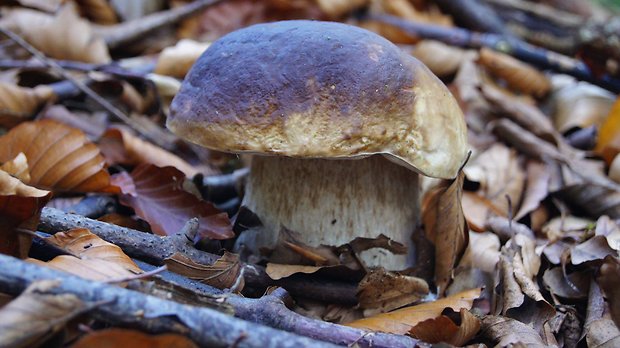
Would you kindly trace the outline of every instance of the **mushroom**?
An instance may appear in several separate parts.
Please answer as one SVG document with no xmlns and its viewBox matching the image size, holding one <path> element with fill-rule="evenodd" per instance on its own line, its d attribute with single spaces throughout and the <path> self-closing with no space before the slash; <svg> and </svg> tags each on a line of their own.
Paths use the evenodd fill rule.
<svg viewBox="0 0 620 348">
<path fill-rule="evenodd" d="M 247 247 L 254 251 L 264 247 L 274 247 L 283 226 L 298 233 L 298 241 L 311 246 L 345 244 L 357 237 L 375 238 L 382 234 L 409 247 L 409 255 L 395 255 L 379 248 L 362 252 L 361 259 L 369 266 L 382 266 L 392 271 L 411 266 L 413 260 L 411 236 L 419 220 L 419 174 L 438 178 L 454 178 L 465 159 L 467 150 L 466 128 L 461 110 L 447 88 L 421 63 L 384 38 L 364 29 L 339 23 L 296 20 L 255 25 L 230 33 L 212 44 L 193 66 L 172 103 L 166 126 L 182 138 L 208 148 L 228 152 L 254 154 L 242 204 L 257 213 L 264 225 L 259 232 L 244 238 Z"/>
</svg>

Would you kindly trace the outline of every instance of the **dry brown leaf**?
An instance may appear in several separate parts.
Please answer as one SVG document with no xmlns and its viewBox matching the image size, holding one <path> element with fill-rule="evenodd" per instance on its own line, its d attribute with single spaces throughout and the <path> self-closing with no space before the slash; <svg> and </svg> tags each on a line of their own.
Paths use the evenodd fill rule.
<svg viewBox="0 0 620 348">
<path fill-rule="evenodd" d="M 159 56 L 154 72 L 157 74 L 165 75 L 183 79 L 191 67 L 202 53 L 209 47 L 210 43 L 204 42 L 199 42 L 188 39 L 182 39 L 174 46 L 168 47 L 163 50 Z"/>
<path fill-rule="evenodd" d="M 129 279 L 135 277 L 135 273 L 127 270 L 124 266 L 117 263 L 105 260 L 93 259 L 80 259 L 71 255 L 61 255 L 53 258 L 52 260 L 45 262 L 33 258 L 26 259 L 28 262 L 66 272 L 86 279 L 98 281 L 117 281 Z"/>
<path fill-rule="evenodd" d="M 481 289 L 477 288 L 458 293 L 451 296 L 434 301 L 400 309 L 394 311 L 355 321 L 344 325 L 348 326 L 375 331 L 379 331 L 397 334 L 404 334 L 410 331 L 412 327 L 425 320 L 439 317 L 445 308 L 451 308 L 458 312 L 461 308 L 470 309 L 475 299 L 479 297 L 481 293 Z"/>
<path fill-rule="evenodd" d="M 27 9 L 17 9 L 9 11 L 0 24 L 11 29 L 21 35 L 28 42 L 51 58 L 101 64 L 107 63 L 111 60 L 105 43 L 103 39 L 95 36 L 88 21 L 81 19 L 77 13 L 72 3 L 66 3 L 54 16 L 44 13 Z"/>
<path fill-rule="evenodd" d="M 549 195 L 550 175 L 547 165 L 537 161 L 531 160 L 527 162 L 526 169 L 526 187 L 523 195 L 523 199 L 518 211 L 513 219 L 518 220 L 537 209 L 543 200 Z"/>
<path fill-rule="evenodd" d="M 57 282 L 49 280 L 43 280 L 31 284 L 19 297 L 0 309 L 0 347 L 37 347 L 65 327 L 68 321 L 85 311 L 87 307 L 79 298 L 72 294 L 45 294 L 46 291 L 57 286 Z"/>
<path fill-rule="evenodd" d="M 0 165 L 0 170 L 4 171 L 14 177 L 27 184 L 30 180 L 30 177 L 27 159 L 24 153 L 20 152 L 15 158 Z"/>
<path fill-rule="evenodd" d="M 95 23 L 105 25 L 109 25 L 118 23 L 119 19 L 114 9 L 109 1 L 105 0 L 77 0 L 76 3 L 78 7 L 80 14 Z"/>
<path fill-rule="evenodd" d="M 609 113 L 616 97 L 611 93 L 603 89 L 585 82 L 580 82 L 568 85 L 553 93 L 551 98 L 554 109 L 553 116 L 554 125 L 557 130 L 563 133 L 575 128 L 586 128 L 595 125 L 600 125 Z"/>
<path fill-rule="evenodd" d="M 105 132 L 99 142 L 99 148 L 109 164 L 121 164 L 134 166 L 142 163 L 158 165 L 159 167 L 172 166 L 183 172 L 187 177 L 192 177 L 198 173 L 197 169 L 176 155 L 138 137 L 128 130 L 121 128 L 111 128 Z"/>
<path fill-rule="evenodd" d="M 602 215 L 607 215 L 614 219 L 620 218 L 620 191 L 616 187 L 612 187 L 595 183 L 580 183 L 578 184 L 568 185 L 552 194 L 560 198 L 570 205 L 582 210 L 590 216 L 596 218 Z"/>
<path fill-rule="evenodd" d="M 436 75 L 440 77 L 445 77 L 455 74 L 465 59 L 467 59 L 468 51 L 436 41 L 432 40 L 424 40 L 416 44 L 411 54 L 422 62 Z"/>
<path fill-rule="evenodd" d="M 69 253 L 70 254 L 83 260 L 99 260 L 106 261 L 117 264 L 129 271 L 135 274 L 142 273 L 142 270 L 124 253 L 120 247 L 111 243 L 105 241 L 85 228 L 76 228 L 63 232 L 59 232 L 50 237 L 46 238 L 47 243 L 51 244 Z"/>
<path fill-rule="evenodd" d="M 223 256 L 217 260 L 211 265 L 205 265 L 197 263 L 184 255 L 179 253 L 175 253 L 164 261 L 170 271 L 180 274 L 189 278 L 215 287 L 220 289 L 233 288 L 237 291 L 243 290 L 243 279 L 240 274 L 242 267 L 238 255 L 226 251 Z"/>
<path fill-rule="evenodd" d="M 22 258 L 26 257 L 31 243 L 32 237 L 28 235 L 16 232 L 15 228 L 19 226 L 26 227 L 30 229 L 36 228 L 40 211 L 51 198 L 51 192 L 40 190 L 24 184 L 18 179 L 13 177 L 0 169 L 0 253 L 6 254 Z"/>
<path fill-rule="evenodd" d="M 587 298 L 591 275 L 587 272 L 575 272 L 568 274 L 565 273 L 562 267 L 556 267 L 545 270 L 543 277 L 543 282 L 548 291 L 554 294 L 554 295 L 569 299 L 583 299 Z"/>
<path fill-rule="evenodd" d="M 181 348 L 197 348 L 198 346 L 187 337 L 177 334 L 168 334 L 150 335 L 139 331 L 126 329 L 112 328 L 91 332 L 81 337 L 78 341 L 71 345 L 71 348 L 110 348 L 121 347 L 144 348 L 166 348 L 170 347 Z"/>
<path fill-rule="evenodd" d="M 290 264 L 268 263 L 266 267 L 266 272 L 269 277 L 274 280 L 282 279 L 298 273 L 311 274 L 316 272 L 325 267 L 323 266 L 294 265 Z"/>
<path fill-rule="evenodd" d="M 595 151 L 604 158 L 607 164 L 610 164 L 613 159 L 620 151 L 620 98 L 617 98 L 605 120 L 599 128 L 599 129 Z"/>
<path fill-rule="evenodd" d="M 182 186 L 186 176 L 174 167 L 166 167 L 160 168 L 151 164 L 141 164 L 134 169 L 131 174 L 123 173 L 116 175 L 113 179 L 114 185 L 120 187 L 123 193 L 120 198 L 122 204 L 132 207 L 138 216 L 148 222 L 155 233 L 162 235 L 173 235 L 179 232 L 187 221 L 195 217 L 199 219 L 199 227 L 198 234 L 200 238 L 226 239 L 234 236 L 231 223 L 227 214 L 220 211 L 212 204 L 201 200 L 192 194 L 184 190 Z"/>
<path fill-rule="evenodd" d="M 586 329 L 586 340 L 588 348 L 614 348 L 620 346 L 620 330 L 616 324 L 610 319 L 603 318 L 593 321 Z"/>
<path fill-rule="evenodd" d="M 495 272 L 500 256 L 500 239 L 494 234 L 489 232 L 479 233 L 469 231 L 469 236 L 470 242 L 459 264 L 459 268 L 476 268 L 491 273 Z"/>
<path fill-rule="evenodd" d="M 426 320 L 418 324 L 411 329 L 409 333 L 413 337 L 428 343 L 435 343 L 444 342 L 456 346 L 464 346 L 469 340 L 473 338 L 480 329 L 481 321 L 466 309 L 461 309 L 459 314 L 449 310 L 443 312 L 444 314 L 436 318 Z"/>
<path fill-rule="evenodd" d="M 9 128 L 32 117 L 41 106 L 48 101 L 52 100 L 54 93 L 50 87 L 43 85 L 38 86 L 34 88 L 21 87 L 12 83 L 0 82 L 0 126 Z"/>
<path fill-rule="evenodd" d="M 372 270 L 362 279 L 358 285 L 357 294 L 360 308 L 366 309 L 363 315 L 368 316 L 374 314 L 393 310 L 420 300 L 429 293 L 429 288 L 427 282 L 420 278 L 403 275 L 393 272 L 389 272 L 382 268 Z"/>
<path fill-rule="evenodd" d="M 81 131 L 51 120 L 41 120 L 23 123 L 11 130 L 0 138 L 0 163 L 14 158 L 21 152 L 25 154 L 28 161 L 31 185 L 56 191 L 83 192 L 116 192 L 117 188 L 110 186 L 109 174 L 104 167 L 105 162 L 96 145 L 90 142 Z"/>
<path fill-rule="evenodd" d="M 495 211 L 502 212 L 501 216 L 514 215 L 519 205 L 525 184 L 525 175 L 517 159 L 517 152 L 500 143 L 494 145 L 467 164 L 463 171 L 468 180 L 479 183 L 480 187 L 477 193 L 491 202 L 495 207 Z M 512 205 L 512 211 L 508 208 Z"/>
<path fill-rule="evenodd" d="M 461 204 L 464 175 L 462 170 L 455 180 L 444 180 L 436 187 L 430 190 L 425 196 L 422 203 L 422 219 L 427 237 L 435 246 L 435 281 L 438 288 L 438 293 L 443 293 L 452 277 L 453 270 L 468 245 L 468 228 Z"/>
<path fill-rule="evenodd" d="M 603 215 L 596 221 L 595 236 L 604 236 L 607 240 L 608 243 L 611 248 L 617 251 L 620 251 L 620 227 L 616 222 L 612 220 L 607 216 Z"/>
<path fill-rule="evenodd" d="M 571 215 L 572 216 L 557 217 L 550 220 L 544 225 L 541 231 L 548 240 L 553 243 L 568 235 L 573 232 L 577 232 L 580 234 L 594 224 L 594 221 L 588 219 L 576 217 Z"/>
<path fill-rule="evenodd" d="M 463 191 L 462 203 L 463 211 L 468 224 L 471 230 L 478 232 L 482 232 L 486 231 L 487 220 L 494 215 L 501 216 L 505 214 L 505 212 L 500 211 L 492 202 L 472 191 Z"/>
<path fill-rule="evenodd" d="M 535 68 L 530 65 L 520 61 L 506 54 L 500 53 L 487 48 L 481 48 L 478 62 L 487 69 L 494 75 L 502 79 L 513 89 L 520 92 L 533 95 L 537 97 L 543 97 L 548 93 L 551 87 L 549 79 Z"/>
<path fill-rule="evenodd" d="M 620 326 L 620 291 L 617 290 L 620 288 L 620 261 L 618 257 L 606 256 L 597 276 L 597 281 L 604 293 L 609 305 L 612 319 L 619 328 Z"/>
<path fill-rule="evenodd" d="M 574 265 L 578 265 L 586 262 L 602 260 L 608 255 L 618 257 L 618 251 L 611 248 L 607 240 L 604 236 L 595 236 L 573 247 L 571 251 L 571 263 Z"/>
<path fill-rule="evenodd" d="M 322 12 L 326 14 L 329 18 L 333 19 L 337 19 L 341 17 L 367 5 L 371 0 L 316 0 L 316 2 Z"/>
<path fill-rule="evenodd" d="M 496 345 L 496 347 L 549 347 L 554 344 L 551 342 L 545 342 L 535 329 L 528 325 L 517 320 L 501 316 L 486 316 L 482 321 L 480 336 Z"/>
</svg>

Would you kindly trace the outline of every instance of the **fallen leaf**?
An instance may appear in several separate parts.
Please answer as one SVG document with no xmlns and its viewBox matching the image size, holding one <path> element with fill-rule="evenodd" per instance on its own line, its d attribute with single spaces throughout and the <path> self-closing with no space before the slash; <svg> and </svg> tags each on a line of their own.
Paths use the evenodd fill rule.
<svg viewBox="0 0 620 348">
<path fill-rule="evenodd" d="M 551 99 L 554 110 L 552 114 L 555 127 L 559 131 L 564 133 L 574 128 L 586 128 L 592 126 L 599 126 L 605 119 L 610 111 L 615 99 L 615 95 L 601 88 L 585 82 L 577 82 L 565 86 L 552 94 Z"/>
<path fill-rule="evenodd" d="M 269 277 L 274 280 L 279 280 L 290 276 L 297 273 L 312 274 L 325 267 L 323 266 L 313 266 L 303 265 L 285 264 L 271 263 L 267 263 L 266 272 Z"/>
<path fill-rule="evenodd" d="M 0 347 L 34 347 L 40 345 L 64 328 L 67 322 L 89 308 L 77 297 L 72 294 L 46 294 L 45 292 L 57 286 L 57 282 L 49 280 L 43 280 L 32 283 L 19 297 L 0 309 Z"/>
<path fill-rule="evenodd" d="M 595 151 L 604 158 L 607 164 L 610 164 L 615 156 L 620 152 L 620 98 L 617 98 L 605 120 L 599 128 L 598 136 Z"/>
<path fill-rule="evenodd" d="M 119 187 L 123 194 L 119 197 L 122 204 L 132 207 L 138 216 L 148 222 L 155 233 L 162 235 L 173 235 L 179 232 L 188 220 L 195 217 L 199 219 L 199 228 L 198 235 L 202 238 L 207 237 L 215 239 L 226 239 L 234 236 L 231 223 L 226 213 L 222 213 L 210 203 L 200 200 L 196 197 L 182 188 L 185 175 L 174 167 L 165 167 L 161 168 L 150 164 L 140 164 L 129 175 L 125 172 L 113 176 L 113 183 Z"/>
<path fill-rule="evenodd" d="M 32 122 L 25 122 L 14 128 L 0 138 L 0 163 L 13 159 L 20 153 L 24 153 L 28 161 L 30 180 L 29 184 L 37 187 L 57 191 L 80 192 L 115 192 L 116 188 L 110 186 L 110 176 L 104 167 L 105 162 L 96 145 L 87 140 L 86 136 L 81 131 L 51 120 L 41 120 Z"/>
<path fill-rule="evenodd" d="M 212 286 L 221 289 L 230 288 L 234 287 L 237 292 L 243 289 L 243 277 L 240 275 L 242 267 L 238 255 L 226 251 L 223 256 L 217 260 L 211 265 L 205 265 L 197 263 L 184 255 L 179 253 L 175 253 L 164 261 L 170 271 Z"/>
<path fill-rule="evenodd" d="M 96 259 L 81 259 L 71 255 L 59 255 L 46 262 L 30 258 L 25 260 L 28 262 L 66 272 L 86 279 L 98 281 L 117 281 L 135 277 L 136 273 L 129 271 L 122 265 L 111 261 Z"/>
<path fill-rule="evenodd" d="M 59 232 L 45 239 L 47 243 L 51 244 L 82 260 L 94 260 L 107 261 L 118 265 L 135 274 L 142 273 L 142 270 L 124 253 L 120 247 L 111 243 L 105 241 L 85 228 L 76 228 L 63 232 Z"/>
<path fill-rule="evenodd" d="M 500 256 L 500 241 L 497 235 L 489 232 L 479 233 L 469 231 L 469 238 L 470 242 L 459 264 L 459 268 L 476 268 L 491 273 L 495 272 Z"/>
<path fill-rule="evenodd" d="M 103 25 L 110 25 L 118 23 L 119 19 L 117 14 L 112 4 L 106 0 L 78 0 L 76 2 L 79 11 L 82 16 L 86 18 L 95 23 Z"/>
<path fill-rule="evenodd" d="M 519 220 L 539 207 L 541 203 L 549 194 L 550 173 L 546 164 L 537 161 L 531 160 L 527 162 L 526 169 L 526 187 L 523 195 L 523 199 L 518 211 L 513 220 Z"/>
<path fill-rule="evenodd" d="M 611 248 L 617 251 L 620 251 L 620 227 L 616 222 L 612 220 L 607 216 L 603 215 L 597 220 L 595 230 L 595 236 L 604 236 L 607 240 L 608 243 Z"/>
<path fill-rule="evenodd" d="M 334 19 L 338 19 L 347 14 L 366 6 L 369 2 L 366 0 L 317 0 L 316 2 L 321 11 L 326 14 L 329 18 Z"/>
<path fill-rule="evenodd" d="M 461 204 L 462 191 L 464 176 L 463 171 L 453 180 L 444 180 L 436 187 L 430 190 L 425 196 L 422 203 L 422 219 L 427 237 L 435 246 L 435 279 L 440 295 L 444 291 L 452 277 L 453 270 L 468 245 L 468 228 Z"/>
<path fill-rule="evenodd" d="M 51 58 L 103 64 L 111 60 L 104 40 L 94 35 L 89 22 L 80 18 L 72 3 L 67 3 L 54 15 L 48 14 L 23 8 L 12 10 L 6 14 L 0 24 L 11 29 L 21 35 L 28 42 Z"/>
<path fill-rule="evenodd" d="M 480 329 L 481 323 L 479 319 L 465 309 L 460 309 L 460 313 L 455 313 L 450 310 L 444 311 L 444 314 L 436 318 L 426 320 L 419 323 L 410 330 L 409 334 L 414 337 L 428 343 L 437 343 L 444 342 L 456 346 L 464 346 L 469 340 L 473 338 Z"/>
<path fill-rule="evenodd" d="M 42 85 L 32 88 L 20 87 L 13 83 L 0 82 L 0 126 L 8 128 L 12 127 L 19 123 L 27 120 L 34 115 L 37 110 L 46 102 L 51 100 L 54 96 L 52 89 L 48 86 Z"/>
<path fill-rule="evenodd" d="M 607 239 L 603 236 L 593 236 L 593 237 L 584 242 L 573 247 L 571 251 L 571 263 L 574 265 L 578 265 L 587 262 L 601 260 L 610 255 L 616 257 L 618 256 L 618 252 L 609 246 Z"/>
<path fill-rule="evenodd" d="M 461 308 L 470 309 L 475 299 L 479 297 L 481 293 L 481 289 L 477 288 L 458 293 L 451 296 L 434 301 L 400 309 L 390 312 L 359 320 L 345 324 L 347 326 L 375 331 L 379 331 L 397 334 L 406 334 L 416 325 L 422 321 L 440 316 L 445 308 L 450 308 L 459 312 Z"/>
<path fill-rule="evenodd" d="M 491 127 L 495 135 L 521 152 L 535 159 L 545 162 L 549 160 L 555 160 L 562 163 L 568 161 L 567 156 L 561 153 L 556 146 L 542 139 L 516 123 L 506 118 L 502 118 L 492 122 Z"/>
<path fill-rule="evenodd" d="M 170 76 L 183 79 L 191 67 L 202 53 L 209 47 L 210 43 L 206 42 L 199 42 L 187 39 L 179 40 L 176 45 L 165 48 L 159 55 L 154 72 L 158 74 Z"/>
<path fill-rule="evenodd" d="M 581 183 L 563 187 L 563 188 L 553 194 L 572 206 L 580 209 L 595 219 L 602 215 L 607 215 L 614 219 L 620 218 L 620 192 L 617 188 L 595 183 Z"/>
<path fill-rule="evenodd" d="M 166 348 L 170 347 L 181 348 L 197 348 L 198 346 L 187 337 L 177 334 L 168 334 L 150 335 L 139 331 L 119 328 L 112 328 L 91 332 L 81 337 L 78 341 L 71 345 L 71 348 L 113 348 L 122 346 L 136 348 Z"/>
<path fill-rule="evenodd" d="M 532 238 L 535 238 L 533 231 L 525 225 L 515 221 L 500 216 L 492 217 L 487 220 L 487 229 L 493 232 L 504 242 L 510 239 L 519 234 Z"/>
<path fill-rule="evenodd" d="M 543 282 L 547 290 L 554 294 L 554 295 L 569 299 L 583 299 L 587 298 L 591 275 L 586 272 L 573 272 L 566 275 L 561 266 L 545 270 L 543 277 Z"/>
<path fill-rule="evenodd" d="M 548 221 L 541 230 L 542 234 L 551 242 L 553 243 L 575 232 L 581 233 L 590 227 L 594 225 L 594 221 L 570 215 L 568 216 L 557 217 Z"/>
<path fill-rule="evenodd" d="M 188 177 L 192 177 L 198 173 L 197 169 L 178 156 L 162 148 L 140 138 L 129 131 L 122 128 L 111 128 L 106 131 L 99 141 L 99 148 L 109 164 L 121 164 L 134 166 L 142 163 L 155 165 L 161 167 L 170 166 L 174 167 L 182 172 Z"/>
<path fill-rule="evenodd" d="M 440 77 L 445 77 L 455 74 L 463 62 L 466 58 L 466 55 L 472 55 L 467 51 L 457 47 L 448 45 L 438 41 L 430 40 L 422 40 L 414 46 L 411 54 L 423 63 L 436 75 Z"/>
<path fill-rule="evenodd" d="M 30 182 L 30 177 L 27 159 L 24 153 L 20 152 L 16 157 L 0 165 L 0 170 L 5 172 L 25 183 Z"/>
<path fill-rule="evenodd" d="M 480 154 L 467 164 L 463 170 L 467 180 L 481 184 L 478 193 L 492 203 L 502 216 L 514 215 L 519 205 L 525 184 L 525 174 L 518 163 L 516 151 L 512 150 L 500 143 L 496 143 L 490 148 Z M 508 208 L 512 205 L 512 211 Z"/>
<path fill-rule="evenodd" d="M 363 314 L 368 317 L 369 313 L 377 313 L 386 312 L 412 303 L 418 301 L 429 294 L 429 288 L 427 282 L 420 278 L 409 276 L 399 274 L 395 272 L 389 272 L 382 268 L 372 270 L 362 279 L 358 285 L 357 293 L 360 308 L 366 309 Z"/>
<path fill-rule="evenodd" d="M 31 243 L 32 237 L 28 235 L 19 233 L 14 229 L 21 225 L 32 229 L 36 228 L 40 211 L 51 198 L 51 192 L 40 190 L 24 184 L 18 179 L 13 177 L 0 169 L 0 253 L 22 258 L 26 257 Z"/>
<path fill-rule="evenodd" d="M 474 231 L 479 232 L 485 232 L 488 218 L 495 215 L 500 216 L 504 215 L 506 213 L 499 210 L 492 202 L 472 191 L 463 191 L 462 204 L 464 214 L 469 227 Z"/>
<path fill-rule="evenodd" d="M 547 347 L 552 346 L 549 342 L 545 342 L 536 330 L 530 326 L 517 320 L 501 316 L 486 316 L 482 321 L 481 331 L 479 335 L 493 344 L 498 347 L 517 347 L 521 346 L 526 347 Z"/>
<path fill-rule="evenodd" d="M 620 261 L 617 256 L 606 256 L 600 268 L 599 273 L 596 279 L 604 293 L 605 297 L 608 301 L 612 318 L 616 325 L 620 328 L 620 293 L 618 290 L 620 287 Z"/>
<path fill-rule="evenodd" d="M 591 348 L 612 348 L 620 346 L 620 330 L 617 325 L 611 319 L 599 319 L 592 322 L 586 329 L 586 338 L 587 346 Z"/>
<path fill-rule="evenodd" d="M 547 77 L 530 65 L 523 62 L 511 56 L 485 48 L 481 48 L 478 62 L 487 69 L 494 75 L 502 79 L 514 90 L 539 97 L 543 97 L 549 92 L 551 85 Z"/>
</svg>

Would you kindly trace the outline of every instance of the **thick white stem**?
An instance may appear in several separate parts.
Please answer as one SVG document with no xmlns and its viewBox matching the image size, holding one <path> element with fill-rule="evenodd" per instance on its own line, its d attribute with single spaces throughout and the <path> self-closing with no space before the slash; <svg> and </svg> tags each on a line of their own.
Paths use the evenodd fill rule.
<svg viewBox="0 0 620 348">
<path fill-rule="evenodd" d="M 243 203 L 260 217 L 265 226 L 254 237 L 245 239 L 246 246 L 255 251 L 262 247 L 274 248 L 281 226 L 299 233 L 301 242 L 314 246 L 322 244 L 336 246 L 347 243 L 357 237 L 376 237 L 382 234 L 409 247 L 409 255 L 395 255 L 383 249 L 375 249 L 362 253 L 362 259 L 368 266 L 382 266 L 389 270 L 399 270 L 411 265 L 412 246 L 411 237 L 419 217 L 419 203 L 418 174 L 389 161 L 381 156 L 375 156 L 353 160 L 300 159 L 277 157 L 255 156 L 252 161 L 250 177 L 247 184 Z"/>
</svg>

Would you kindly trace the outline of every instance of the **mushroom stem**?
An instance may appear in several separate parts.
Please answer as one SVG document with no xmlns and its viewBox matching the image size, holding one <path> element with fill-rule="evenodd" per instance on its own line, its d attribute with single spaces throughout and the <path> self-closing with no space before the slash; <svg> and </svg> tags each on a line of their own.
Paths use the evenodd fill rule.
<svg viewBox="0 0 620 348">
<path fill-rule="evenodd" d="M 384 249 L 373 249 L 363 252 L 360 256 L 367 266 L 382 266 L 389 270 L 400 270 L 412 265 L 413 255 L 411 236 L 419 217 L 419 195 L 418 174 L 377 155 L 353 160 L 302 159 L 283 157 L 254 156 L 244 198 L 243 203 L 260 217 L 264 224 L 263 228 L 242 237 L 246 247 L 255 252 L 263 247 L 274 248 L 278 240 L 281 226 L 298 233 L 298 241 L 311 246 L 327 245 L 336 246 L 348 243 L 357 237 L 373 238 L 383 234 L 394 241 L 404 244 L 409 250 L 409 255 L 395 255 Z"/>
</svg>

